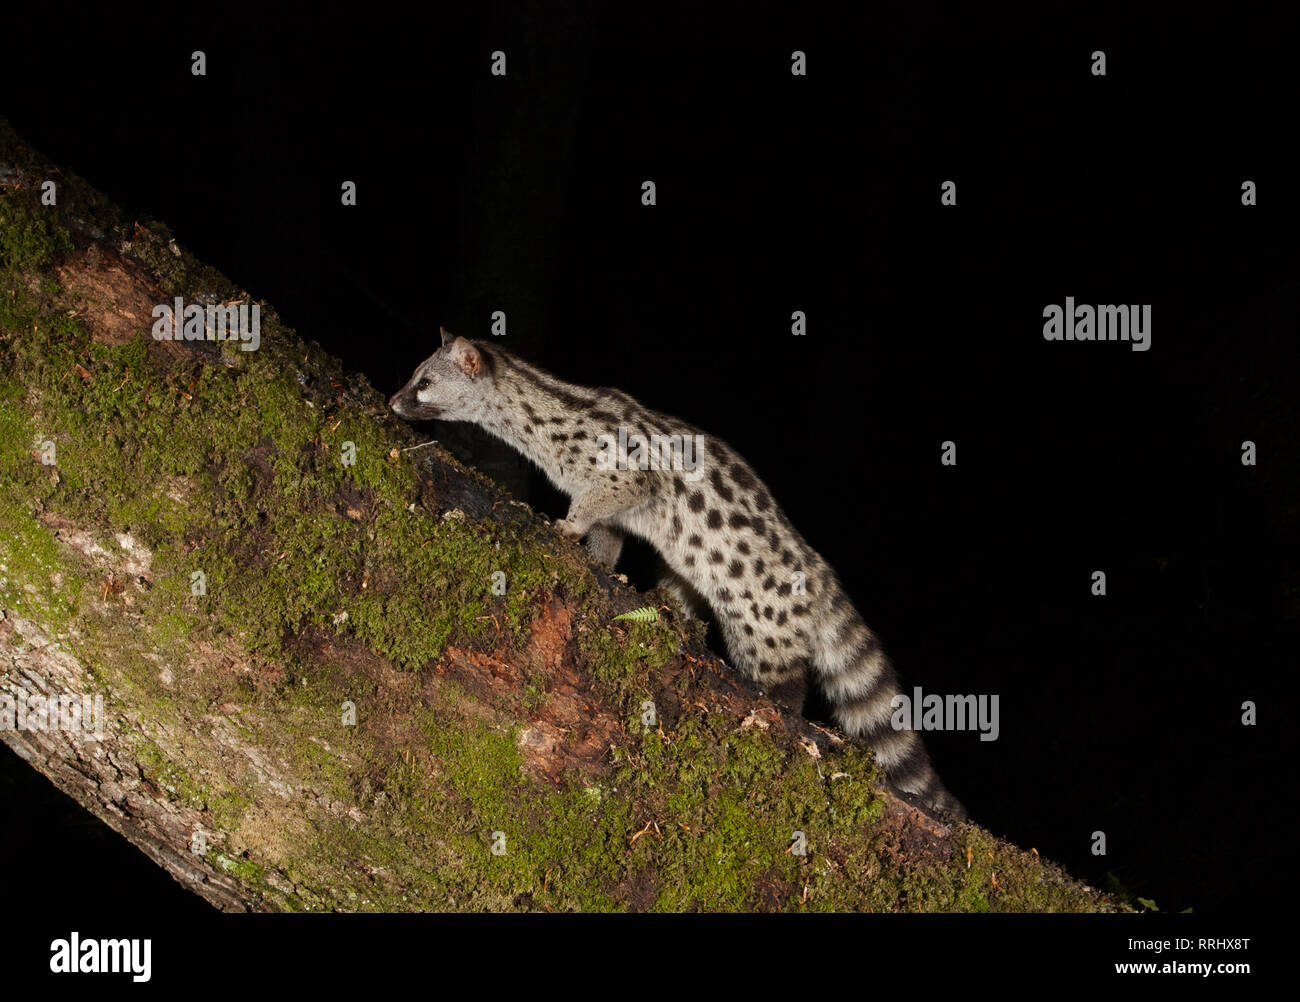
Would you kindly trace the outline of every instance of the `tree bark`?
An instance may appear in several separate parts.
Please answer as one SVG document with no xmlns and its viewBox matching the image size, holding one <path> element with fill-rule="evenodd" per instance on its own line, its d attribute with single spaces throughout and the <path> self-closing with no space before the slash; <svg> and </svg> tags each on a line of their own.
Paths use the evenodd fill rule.
<svg viewBox="0 0 1300 1002">
<path fill-rule="evenodd" d="M 0 452 L 0 740 L 182 883 L 221 910 L 1115 910 L 1123 906 L 975 826 L 936 819 L 882 789 L 868 750 L 787 713 L 733 675 L 703 644 L 703 630 L 661 594 L 641 595 L 596 568 L 529 510 L 436 446 L 420 449 L 372 388 L 284 326 L 264 303 L 257 351 L 233 341 L 154 339 L 152 310 L 157 304 L 249 302 L 238 287 L 178 246 L 162 224 L 134 222 L 73 174 L 60 171 L 58 206 L 40 205 L 40 183 L 54 171 L 0 122 Z M 49 722 L 39 711 L 57 698 L 105 707 L 96 734 L 86 733 L 91 714 Z M 614 618 L 639 607 L 655 610 L 649 622 Z"/>
</svg>

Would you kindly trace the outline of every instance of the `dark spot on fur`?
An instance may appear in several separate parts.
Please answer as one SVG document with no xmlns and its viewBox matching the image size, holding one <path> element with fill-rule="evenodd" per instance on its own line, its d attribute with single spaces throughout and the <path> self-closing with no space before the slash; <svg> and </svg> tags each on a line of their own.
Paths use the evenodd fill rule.
<svg viewBox="0 0 1300 1002">
<path fill-rule="evenodd" d="M 768 636 L 765 640 L 766 645 L 770 648 L 775 648 L 776 644 L 774 638 Z"/>
<path fill-rule="evenodd" d="M 755 477 L 740 463 L 733 463 L 730 467 L 731 476 L 734 483 L 743 490 L 747 490 L 753 487 L 757 482 Z"/>
<path fill-rule="evenodd" d="M 723 562 L 724 558 L 722 553 L 716 549 L 709 552 L 709 562 L 715 564 L 719 564 Z"/>
<path fill-rule="evenodd" d="M 743 563 L 739 560 L 732 560 L 728 566 L 728 573 L 731 577 L 736 578 L 740 577 L 743 573 L 744 567 Z"/>
<path fill-rule="evenodd" d="M 792 587 L 791 584 L 787 582 L 780 585 L 777 590 L 777 594 L 783 597 L 789 595 Z"/>
<path fill-rule="evenodd" d="M 776 625 L 783 626 L 786 622 L 788 618 L 788 613 L 783 609 L 778 615 L 776 621 Z"/>
<path fill-rule="evenodd" d="M 687 541 L 689 546 L 697 548 L 702 547 L 702 538 L 697 534 L 691 534 Z"/>
<path fill-rule="evenodd" d="M 715 467 L 710 471 L 710 481 L 715 491 L 723 501 L 730 502 L 735 498 L 732 490 L 726 484 L 719 469 Z"/>
<path fill-rule="evenodd" d="M 754 561 L 753 566 L 753 571 L 756 576 L 764 573 L 765 563 L 763 560 L 759 559 Z"/>
<path fill-rule="evenodd" d="M 715 509 L 711 509 L 706 518 L 706 523 L 709 528 L 715 530 L 721 528 L 723 521 L 721 513 Z"/>
<path fill-rule="evenodd" d="M 765 591 L 771 591 L 776 585 L 775 579 L 772 575 L 768 575 L 762 583 L 762 586 Z"/>
<path fill-rule="evenodd" d="M 674 537 L 679 536 L 683 528 L 681 520 L 679 516 L 673 514 L 672 519 L 672 530 Z"/>
<path fill-rule="evenodd" d="M 732 513 L 728 520 L 728 525 L 734 529 L 746 528 L 749 524 L 749 520 L 745 515 L 738 513 Z"/>
<path fill-rule="evenodd" d="M 748 544 L 743 541 L 739 541 L 736 546 L 737 552 L 743 556 L 747 556 L 750 554 L 751 550 Z"/>
<path fill-rule="evenodd" d="M 692 491 L 688 499 L 688 506 L 690 510 L 697 513 L 704 510 L 706 503 L 703 493 L 699 491 Z"/>
</svg>

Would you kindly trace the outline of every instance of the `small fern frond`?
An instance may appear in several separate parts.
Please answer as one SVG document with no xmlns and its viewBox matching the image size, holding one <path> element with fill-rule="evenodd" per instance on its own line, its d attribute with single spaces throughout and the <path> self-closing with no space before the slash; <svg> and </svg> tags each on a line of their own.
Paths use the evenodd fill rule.
<svg viewBox="0 0 1300 1002">
<path fill-rule="evenodd" d="M 658 610 L 653 607 L 644 607 L 612 617 L 616 620 L 621 620 L 625 619 L 637 622 L 656 622 L 658 619 Z"/>
</svg>

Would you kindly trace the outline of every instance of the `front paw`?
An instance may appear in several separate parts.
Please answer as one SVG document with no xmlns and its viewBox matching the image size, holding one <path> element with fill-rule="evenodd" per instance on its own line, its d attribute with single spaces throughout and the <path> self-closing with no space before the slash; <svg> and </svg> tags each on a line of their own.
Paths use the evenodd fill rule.
<svg viewBox="0 0 1300 1002">
<path fill-rule="evenodd" d="M 564 538 L 577 542 L 585 533 L 567 518 L 553 523 L 554 527 Z"/>
</svg>

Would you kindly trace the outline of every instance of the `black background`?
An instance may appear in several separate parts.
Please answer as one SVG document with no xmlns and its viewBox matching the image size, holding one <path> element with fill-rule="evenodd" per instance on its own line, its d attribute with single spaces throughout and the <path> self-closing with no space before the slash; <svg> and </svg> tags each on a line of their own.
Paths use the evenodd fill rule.
<svg viewBox="0 0 1300 1002">
<path fill-rule="evenodd" d="M 1286 722 L 1296 646 L 1295 451 L 1296 228 L 1293 73 L 1282 27 L 1249 14 L 1140 19 L 1130 14 L 953 14 L 923 5 L 831 13 L 724 3 L 698 9 L 588 2 L 517 8 L 492 3 L 423 13 L 173 9 L 163 16 L 101 11 L 6 28 L 0 111 L 31 144 L 144 218 L 164 219 L 181 242 L 390 393 L 436 345 L 437 327 L 486 338 L 492 309 L 511 318 L 506 346 L 576 383 L 617 386 L 730 442 L 747 457 L 808 541 L 832 563 L 910 686 L 1001 695 L 1001 738 L 942 733 L 928 739 L 938 770 L 979 823 L 1104 887 L 1110 874 L 1163 909 L 1232 913 L 1269 905 L 1294 787 Z M 0 787 L 9 821 L 0 828 L 0 859 L 28 859 L 14 892 L 72 893 L 58 861 L 79 856 L 94 868 L 96 893 L 143 912 L 206 909 L 6 752 L 0 754 Z M 1152 347 L 1043 341 L 1043 306 L 1076 302 L 1152 304 Z M 559 516 L 565 499 L 535 482 L 529 500 Z M 507 51 L 508 77 L 488 75 L 492 50 Z M 808 52 L 808 77 L 790 76 L 791 50 Z M 358 182 L 358 206 L 340 206 L 342 180 Z M 807 311 L 808 336 L 790 336 L 791 311 Z M 940 207 L 940 183 L 957 182 L 958 206 Z M 1240 725 L 1243 700 L 1259 704 L 1259 726 Z M 1243 180 L 1258 183 L 1259 206 L 1240 205 Z M 942 441 L 956 441 L 958 466 L 939 465 Z M 1244 439 L 1258 443 L 1259 466 L 1240 464 Z M 193 49 L 206 51 L 207 77 L 189 74 Z M 658 206 L 639 204 L 643 180 L 657 182 Z M 1108 573 L 1107 597 L 1090 595 L 1092 571 Z M 1108 75 L 1091 75 L 1092 50 L 1106 51 Z M 1096 830 L 1106 832 L 1108 855 L 1090 854 Z"/>
</svg>

